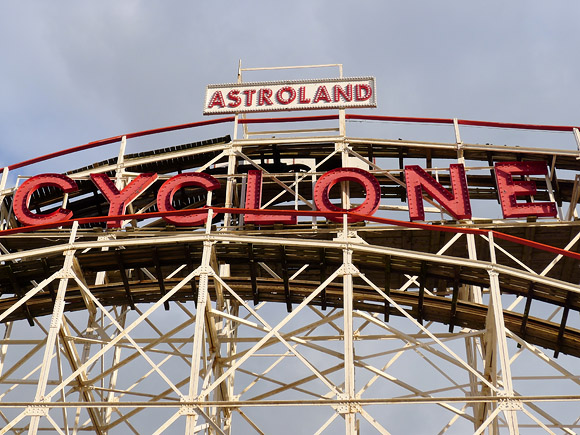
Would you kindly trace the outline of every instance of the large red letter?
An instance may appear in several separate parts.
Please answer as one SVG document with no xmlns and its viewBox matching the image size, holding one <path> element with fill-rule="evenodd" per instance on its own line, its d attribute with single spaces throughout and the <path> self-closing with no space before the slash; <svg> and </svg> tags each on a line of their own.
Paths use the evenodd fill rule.
<svg viewBox="0 0 580 435">
<path fill-rule="evenodd" d="M 336 168 L 322 175 L 315 185 L 314 194 L 314 200 L 318 210 L 325 211 L 334 211 L 343 212 L 347 211 L 367 215 L 371 215 L 375 213 L 379 206 L 381 189 L 378 180 L 370 173 L 364 170 L 357 168 Z M 329 195 L 331 188 L 336 184 L 343 181 L 350 181 L 355 182 L 363 186 L 366 192 L 366 197 L 363 203 L 359 206 L 350 210 L 346 210 L 336 206 L 330 202 Z M 342 223 L 342 216 L 328 216 L 329 220 Z M 364 217 L 349 217 L 348 219 L 351 223 L 363 221 Z"/>
<path fill-rule="evenodd" d="M 261 205 L 262 187 L 262 172 L 258 170 L 250 170 L 248 173 L 246 195 L 245 208 L 250 209 L 260 209 Z M 271 215 L 260 215 L 248 213 L 244 215 L 244 223 L 261 224 L 265 224 L 265 225 L 278 223 L 285 224 L 296 224 L 297 220 L 297 216 Z"/>
<path fill-rule="evenodd" d="M 423 189 L 436 200 L 453 216 L 457 219 L 467 219 L 471 218 L 471 211 L 468 191 L 464 168 L 463 164 L 451 164 L 449 169 L 452 188 L 450 192 L 419 166 L 413 165 L 405 167 L 406 188 L 408 197 L 408 204 L 410 220 L 425 220 L 423 204 L 422 189 Z"/>
<path fill-rule="evenodd" d="M 216 105 L 220 107 L 220 108 L 224 108 L 225 104 L 223 96 L 221 92 L 222 91 L 216 91 L 212 96 L 208 105 L 208 109 L 211 108 Z"/>
<path fill-rule="evenodd" d="M 363 101 L 368 100 L 371 98 L 372 94 L 372 87 L 366 84 L 359 84 L 355 85 L 355 99 L 358 101 Z"/>
<path fill-rule="evenodd" d="M 547 175 L 547 166 L 545 161 L 534 161 L 532 162 L 499 162 L 495 164 L 495 171 L 501 206 L 504 218 L 535 216 L 556 216 L 557 212 L 556 205 L 552 202 L 522 203 L 518 203 L 516 196 L 527 195 L 534 195 L 536 192 L 536 186 L 534 181 L 517 181 L 513 180 L 513 175 Z"/>
<path fill-rule="evenodd" d="M 125 214 L 126 207 L 140 195 L 146 189 L 158 179 L 157 174 L 153 173 L 147 173 L 141 174 L 130 183 L 120 192 L 115 185 L 107 175 L 102 173 L 90 174 L 91 178 L 94 183 L 101 191 L 110 204 L 108 216 L 120 215 Z M 107 222 L 107 228 L 118 228 L 122 226 L 121 220 L 111 220 Z"/>
<path fill-rule="evenodd" d="M 32 213 L 28 207 L 33 193 L 40 188 L 48 186 L 52 186 L 60 188 L 63 192 L 68 193 L 79 190 L 77 185 L 70 177 L 63 175 L 50 173 L 48 174 L 43 174 L 32 177 L 26 181 L 19 187 L 14 196 L 14 202 L 13 207 L 16 218 L 24 225 L 31 225 L 48 224 L 70 219 L 74 215 L 72 211 L 61 207 L 57 210 L 47 214 L 40 214 Z"/>
<path fill-rule="evenodd" d="M 202 187 L 208 191 L 211 191 L 219 188 L 220 184 L 217 179 L 210 175 L 202 173 L 187 173 L 177 175 L 167 180 L 161 187 L 158 192 L 157 201 L 157 205 L 160 212 L 176 211 L 172 204 L 173 197 L 177 191 L 183 187 L 192 186 Z M 193 226 L 200 225 L 206 222 L 207 218 L 207 214 L 200 215 L 180 216 L 164 216 L 165 220 L 178 226 Z"/>
</svg>

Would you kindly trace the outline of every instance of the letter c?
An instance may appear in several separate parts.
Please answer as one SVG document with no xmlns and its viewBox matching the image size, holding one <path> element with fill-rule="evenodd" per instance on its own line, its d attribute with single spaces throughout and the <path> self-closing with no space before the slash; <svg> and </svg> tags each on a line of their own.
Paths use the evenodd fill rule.
<svg viewBox="0 0 580 435">
<path fill-rule="evenodd" d="M 208 191 L 211 191 L 220 188 L 220 183 L 216 178 L 210 175 L 202 173 L 187 173 L 177 175 L 167 180 L 161 187 L 158 192 L 157 199 L 158 210 L 161 212 L 176 211 L 172 204 L 173 198 L 176 192 L 183 187 L 192 186 L 202 187 Z M 177 226 L 193 226 L 200 225 L 206 222 L 207 218 L 207 213 L 201 215 L 179 216 L 164 216 L 165 220 Z"/>
<path fill-rule="evenodd" d="M 65 175 L 52 173 L 48 173 L 35 176 L 30 178 L 19 187 L 14 196 L 13 210 L 16 218 L 23 224 L 27 226 L 53 223 L 70 219 L 74 215 L 72 211 L 59 207 L 57 210 L 50 213 L 33 213 L 29 208 L 30 201 L 32 194 L 41 188 L 51 186 L 59 188 L 64 192 L 69 193 L 77 191 L 78 187 L 74 180 Z"/>
</svg>

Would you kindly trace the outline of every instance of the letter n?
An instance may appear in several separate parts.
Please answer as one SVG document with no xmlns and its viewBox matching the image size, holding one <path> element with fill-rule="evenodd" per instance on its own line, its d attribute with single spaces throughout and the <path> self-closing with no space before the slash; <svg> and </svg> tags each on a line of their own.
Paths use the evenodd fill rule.
<svg viewBox="0 0 580 435">
<path fill-rule="evenodd" d="M 405 166 L 405 174 L 409 213 L 411 220 L 424 220 L 424 212 L 422 192 L 423 190 L 440 203 L 451 215 L 457 219 L 471 219 L 471 210 L 464 166 L 461 164 L 451 164 L 449 169 L 452 187 L 451 192 L 445 188 L 418 165 Z"/>
</svg>

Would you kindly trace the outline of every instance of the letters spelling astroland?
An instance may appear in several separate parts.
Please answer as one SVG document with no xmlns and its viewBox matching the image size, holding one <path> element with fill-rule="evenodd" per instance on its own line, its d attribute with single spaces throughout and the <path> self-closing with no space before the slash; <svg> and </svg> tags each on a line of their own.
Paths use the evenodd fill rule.
<svg viewBox="0 0 580 435">
<path fill-rule="evenodd" d="M 267 82 L 246 83 L 223 85 L 209 85 L 206 90 L 204 114 L 209 115 L 225 113 L 270 112 L 277 111 L 348 108 L 376 107 L 375 79 L 371 77 L 328 79 L 301 81 Z"/>
<path fill-rule="evenodd" d="M 322 175 L 316 183 L 313 196 L 317 210 L 325 212 L 354 212 L 362 216 L 350 218 L 350 222 L 364 221 L 364 216 L 372 216 L 379 207 L 381 193 L 379 181 L 370 172 L 356 168 L 336 168 Z M 418 165 L 406 166 L 404 172 L 405 176 L 410 220 L 424 220 L 423 191 L 439 202 L 453 217 L 459 220 L 471 218 L 471 209 L 464 165 L 452 163 L 449 168 L 451 189 L 447 189 Z M 512 176 L 531 175 L 547 175 L 547 167 L 545 161 L 531 162 L 498 162 L 494 167 L 502 210 L 504 218 L 535 216 L 540 217 L 556 216 L 557 210 L 554 202 L 540 202 L 524 203 L 516 201 L 518 196 L 536 194 L 536 182 L 515 180 Z M 66 175 L 46 173 L 32 177 L 20 186 L 14 196 L 14 214 L 23 225 L 35 225 L 55 223 L 73 218 L 73 212 L 62 207 L 50 213 L 34 213 L 29 208 L 30 199 L 34 192 L 46 186 L 57 187 L 65 193 L 72 193 L 78 190 L 76 182 Z M 154 173 L 140 174 L 120 192 L 106 174 L 91 174 L 92 180 L 110 204 L 108 216 L 116 216 L 125 214 L 126 207 L 157 180 L 158 175 Z M 156 200 L 158 209 L 161 213 L 175 211 L 172 202 L 175 193 L 182 188 L 190 186 L 197 187 L 210 191 L 220 188 L 219 180 L 208 174 L 195 172 L 176 175 L 164 182 L 158 192 Z M 351 210 L 345 210 L 331 203 L 329 195 L 332 186 L 343 181 L 355 182 L 363 186 L 366 192 L 365 199 L 361 205 Z M 250 170 L 248 174 L 245 209 L 259 209 L 261 204 L 262 182 L 262 171 Z M 298 218 L 294 215 L 270 215 L 245 213 L 244 218 L 246 223 L 271 224 L 279 223 L 294 224 Z M 202 225 L 207 219 L 206 213 L 175 216 L 163 216 L 166 221 L 177 226 L 191 226 Z M 108 220 L 107 228 L 117 228 L 122 225 L 120 220 Z M 328 216 L 331 221 L 342 222 L 342 217 Z"/>
</svg>

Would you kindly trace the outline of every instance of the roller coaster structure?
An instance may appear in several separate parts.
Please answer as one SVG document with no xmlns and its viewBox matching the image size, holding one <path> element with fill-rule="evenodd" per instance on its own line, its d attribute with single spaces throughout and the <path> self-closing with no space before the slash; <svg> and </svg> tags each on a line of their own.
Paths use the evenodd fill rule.
<svg viewBox="0 0 580 435">
<path fill-rule="evenodd" d="M 580 192 L 580 136 L 576 127 L 495 123 L 450 119 L 410 118 L 345 114 L 343 110 L 336 114 L 303 117 L 253 118 L 234 116 L 113 137 L 6 167 L 1 182 L 0 347 L 0 434 L 48 431 L 54 433 L 317 433 L 575 433 L 580 426 L 580 373 L 577 359 L 580 355 L 580 254 L 576 253 L 580 232 L 576 207 Z M 62 207 L 73 211 L 73 219 L 23 227 L 14 216 L 14 195 L 27 177 L 16 177 L 14 187 L 6 187 L 15 169 L 109 144 L 120 144 L 117 157 L 65 173 L 79 188 L 67 194 L 52 185 L 39 188 L 30 195 L 28 209 L 40 216 Z M 452 191 L 449 164 L 463 164 L 475 217 L 458 220 L 429 195 L 426 221 L 409 221 L 404 167 L 418 162 L 444 188 Z M 548 170 L 544 176 L 521 176 L 521 181 L 535 183 L 536 191 L 521 203 L 554 202 L 557 217 L 479 218 L 493 208 L 500 211 L 494 166 L 495 162 L 544 162 Z M 327 195 L 345 211 L 318 210 L 314 204 L 315 185 L 323 174 L 338 167 L 355 167 L 373 175 L 380 185 L 380 203 L 374 216 L 347 211 L 365 200 L 365 190 L 356 182 L 343 181 Z M 462 142 L 460 129 L 475 127 L 488 131 L 557 131 L 579 145 L 544 148 Z M 120 192 L 141 173 L 158 173 L 158 179 L 128 206 L 120 228 L 106 228 L 108 200 L 91 180 L 90 174 L 106 174 Z M 348 120 L 375 129 L 401 122 L 419 128 L 435 124 L 448 127 L 452 142 L 354 137 L 345 134 Z M 129 140 L 181 130 L 197 132 L 220 122 L 234 125 L 234 135 L 130 154 L 125 151 Z M 156 201 L 161 185 L 179 173 L 207 173 L 219 181 L 220 188 L 209 192 L 197 185 L 182 187 L 172 198 L 173 211 L 159 211 Z M 261 208 L 246 208 L 250 170 L 262 171 Z M 297 223 L 247 223 L 244 215 L 295 215 Z M 205 215 L 207 223 L 193 227 L 174 225 L 163 217 Z M 254 125 L 284 125 L 294 122 L 300 129 L 249 131 Z"/>
</svg>

